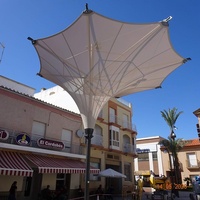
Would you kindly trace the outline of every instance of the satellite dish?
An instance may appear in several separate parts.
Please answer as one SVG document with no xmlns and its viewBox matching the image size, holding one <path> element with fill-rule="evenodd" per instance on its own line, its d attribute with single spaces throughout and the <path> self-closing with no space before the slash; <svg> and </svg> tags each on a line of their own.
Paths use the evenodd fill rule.
<svg viewBox="0 0 200 200">
<path fill-rule="evenodd" d="M 80 138 L 82 138 L 84 134 L 85 133 L 81 130 L 77 130 L 76 135 Z"/>
</svg>

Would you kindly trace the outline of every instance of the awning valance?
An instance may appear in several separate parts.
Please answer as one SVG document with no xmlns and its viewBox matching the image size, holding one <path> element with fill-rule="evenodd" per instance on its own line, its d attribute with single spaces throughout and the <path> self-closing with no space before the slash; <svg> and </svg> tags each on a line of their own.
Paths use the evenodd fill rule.
<svg viewBox="0 0 200 200">
<path fill-rule="evenodd" d="M 21 154 L 16 152 L 2 151 L 0 151 L 0 175 L 6 175 L 23 176 L 31 176 L 33 175 L 33 171 L 31 168 L 23 158 Z"/>
<path fill-rule="evenodd" d="M 41 173 L 69 173 L 73 174 L 78 173 L 85 173 L 85 167 L 86 167 L 84 162 L 78 160 L 59 158 L 51 157 L 39 155 L 31 154 L 26 155 L 26 156 L 38 169 L 40 174 Z M 90 173 L 94 174 L 98 174 L 100 170 L 92 167 L 90 169 Z"/>
</svg>

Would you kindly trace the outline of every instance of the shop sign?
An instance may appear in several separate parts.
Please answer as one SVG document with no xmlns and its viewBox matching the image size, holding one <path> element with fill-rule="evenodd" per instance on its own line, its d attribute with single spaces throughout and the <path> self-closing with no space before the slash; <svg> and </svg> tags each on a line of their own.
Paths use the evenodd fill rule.
<svg viewBox="0 0 200 200">
<path fill-rule="evenodd" d="M 16 142 L 20 145 L 29 145 L 30 143 L 30 137 L 25 133 L 21 133 L 19 134 L 18 134 L 16 138 Z"/>
<path fill-rule="evenodd" d="M 141 175 L 146 176 L 150 176 L 151 172 L 150 174 L 150 170 L 143 170 L 141 171 L 136 171 L 135 170 L 134 175 L 138 176 Z"/>
<path fill-rule="evenodd" d="M 57 141 L 50 140 L 42 138 L 38 140 L 37 143 L 39 147 L 54 149 L 58 149 L 60 150 L 64 149 L 64 143 Z"/>
<path fill-rule="evenodd" d="M 0 129 L 0 140 L 7 140 L 9 138 L 9 134 L 8 131 L 4 130 L 5 129 Z"/>
<path fill-rule="evenodd" d="M 150 151 L 150 149 L 143 149 L 137 148 L 136 151 L 138 153 L 149 153 Z"/>
</svg>

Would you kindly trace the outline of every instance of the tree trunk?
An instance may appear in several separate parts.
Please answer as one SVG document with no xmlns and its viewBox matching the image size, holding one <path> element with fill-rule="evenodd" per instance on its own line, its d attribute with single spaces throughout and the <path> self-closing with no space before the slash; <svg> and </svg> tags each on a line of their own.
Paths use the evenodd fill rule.
<svg viewBox="0 0 200 200">
<path fill-rule="evenodd" d="M 174 158 L 175 156 L 174 160 L 175 164 L 174 162 L 175 166 L 174 165 L 175 169 L 174 168 L 175 172 L 175 182 L 178 184 L 182 184 L 182 180 L 180 168 L 180 165 L 179 165 L 177 153 L 175 153 Z"/>
</svg>

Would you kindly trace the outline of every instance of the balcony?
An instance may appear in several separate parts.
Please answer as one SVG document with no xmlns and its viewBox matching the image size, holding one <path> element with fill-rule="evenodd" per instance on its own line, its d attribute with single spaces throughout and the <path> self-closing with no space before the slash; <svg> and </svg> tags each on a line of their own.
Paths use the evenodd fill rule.
<svg viewBox="0 0 200 200">
<path fill-rule="evenodd" d="M 186 160 L 186 166 L 188 169 L 189 170 L 198 170 L 200 168 L 200 164 L 199 160 L 195 159 L 193 160 Z"/>
<path fill-rule="evenodd" d="M 122 149 L 123 153 L 128 154 L 132 154 L 136 155 L 136 149 L 135 145 L 130 144 L 126 143 L 124 144 L 122 144 L 123 150 Z"/>
<path fill-rule="evenodd" d="M 46 149 L 59 152 L 63 152 L 73 154 L 83 155 L 83 151 L 81 145 L 77 143 L 65 142 L 62 141 L 63 145 L 64 143 L 64 148 L 62 149 L 43 148 L 42 148 L 39 146 L 38 146 L 37 142 L 41 137 L 41 136 L 34 134 L 31 138 L 30 143 L 26 145 L 20 145 L 23 146 L 31 147 L 39 149 Z M 19 135 L 21 132 L 22 134 L 24 133 L 19 131 L 6 129 L 8 131 L 9 135 L 8 139 L 4 140 L 0 140 L 0 144 L 3 143 L 10 144 L 18 146 L 20 146 L 17 142 L 16 139 L 18 134 Z M 46 137 L 44 138 L 47 140 L 55 141 L 58 142 L 62 142 L 57 140 L 56 140 L 52 138 Z M 31 134 L 26 133 L 30 138 Z M 4 129 L 5 128 L 1 128 L 0 126 L 0 129 Z"/>
<path fill-rule="evenodd" d="M 137 132 L 136 125 L 130 122 L 126 121 L 119 117 L 115 115 L 111 116 L 110 115 L 109 125 L 115 125 L 121 129 L 124 130 Z"/>
<path fill-rule="evenodd" d="M 91 145 L 102 146 L 103 146 L 103 136 L 101 135 L 93 134 L 93 138 L 91 140 Z"/>
</svg>

